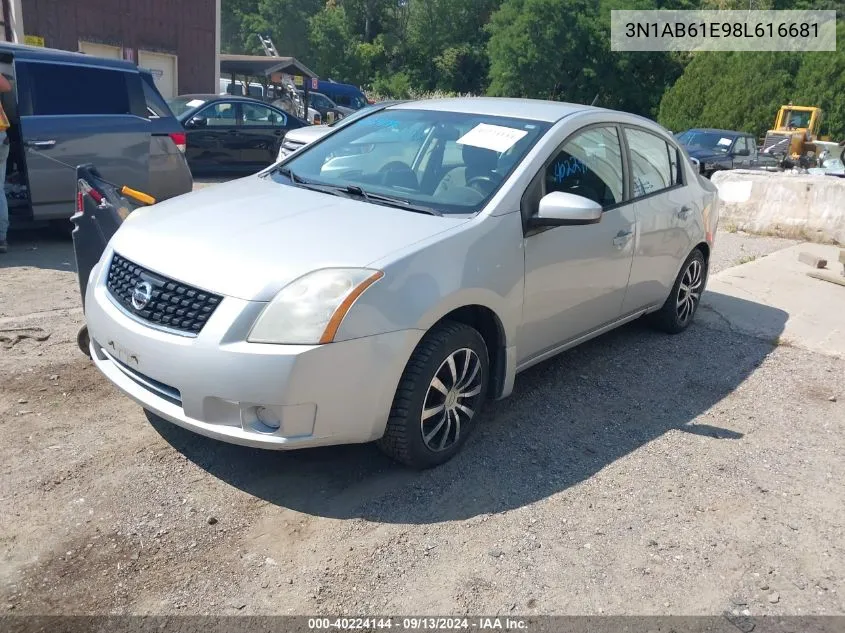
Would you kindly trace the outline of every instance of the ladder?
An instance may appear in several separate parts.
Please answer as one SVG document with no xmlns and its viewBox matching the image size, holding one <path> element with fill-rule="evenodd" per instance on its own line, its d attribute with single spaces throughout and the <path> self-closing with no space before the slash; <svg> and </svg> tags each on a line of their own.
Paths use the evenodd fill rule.
<svg viewBox="0 0 845 633">
<path fill-rule="evenodd" d="M 261 34 L 257 34 L 263 48 L 265 55 L 272 57 L 278 57 L 279 55 L 277 50 L 270 36 L 266 36 Z"/>
</svg>

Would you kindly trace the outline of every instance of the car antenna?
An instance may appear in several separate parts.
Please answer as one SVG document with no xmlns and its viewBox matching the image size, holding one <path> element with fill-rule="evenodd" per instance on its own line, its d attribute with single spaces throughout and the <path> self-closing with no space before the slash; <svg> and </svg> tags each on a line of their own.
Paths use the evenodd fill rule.
<svg viewBox="0 0 845 633">
<path fill-rule="evenodd" d="M 598 101 L 599 93 L 597 93 L 590 105 L 592 107 L 593 105 L 594 107 L 597 101 Z"/>
</svg>

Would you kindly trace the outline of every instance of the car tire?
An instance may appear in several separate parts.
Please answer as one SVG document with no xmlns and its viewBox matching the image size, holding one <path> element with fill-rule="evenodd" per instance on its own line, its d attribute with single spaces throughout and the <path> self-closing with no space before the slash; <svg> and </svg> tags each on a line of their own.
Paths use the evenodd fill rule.
<svg viewBox="0 0 845 633">
<path fill-rule="evenodd" d="M 701 296 L 706 286 L 708 271 L 707 262 L 701 250 L 696 247 L 685 261 L 676 279 L 668 298 L 661 309 L 649 315 L 649 319 L 652 326 L 661 331 L 671 334 L 676 334 L 685 330 L 692 322 L 699 305 Z"/>
<path fill-rule="evenodd" d="M 487 347 L 480 333 L 472 327 L 458 322 L 444 321 L 436 326 L 425 335 L 414 351 L 404 370 L 394 398 L 384 435 L 377 442 L 380 449 L 393 459 L 414 469 L 425 469 L 445 463 L 459 451 L 477 422 L 477 418 L 486 399 L 489 380 L 489 361 Z"/>
</svg>

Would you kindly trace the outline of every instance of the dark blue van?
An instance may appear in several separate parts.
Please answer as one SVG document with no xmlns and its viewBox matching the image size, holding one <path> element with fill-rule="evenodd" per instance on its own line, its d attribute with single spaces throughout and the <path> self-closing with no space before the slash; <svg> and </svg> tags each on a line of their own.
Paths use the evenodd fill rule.
<svg viewBox="0 0 845 633">
<path fill-rule="evenodd" d="M 363 92 L 356 86 L 348 84 L 338 83 L 328 79 L 324 80 L 318 80 L 318 88 L 316 92 L 322 93 L 328 97 L 338 105 L 356 110 L 370 104 Z"/>
<path fill-rule="evenodd" d="M 65 228 L 71 227 L 68 218 L 74 213 L 77 188 L 75 166 L 81 163 L 94 163 L 107 180 L 142 191 L 162 200 L 192 191 L 193 181 L 185 156 L 186 133 L 162 98 L 149 71 L 127 61 L 106 59 L 83 54 L 2 42 L 0 46 L 0 70 L 11 83 L 13 91 L 2 95 L 2 104 L 11 124 L 8 132 L 9 144 L 5 190 L 12 224 L 56 220 Z"/>
</svg>

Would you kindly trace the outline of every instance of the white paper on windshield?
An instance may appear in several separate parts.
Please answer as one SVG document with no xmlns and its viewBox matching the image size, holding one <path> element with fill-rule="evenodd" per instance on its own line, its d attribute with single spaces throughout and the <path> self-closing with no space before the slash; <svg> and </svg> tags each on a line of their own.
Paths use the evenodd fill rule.
<svg viewBox="0 0 845 633">
<path fill-rule="evenodd" d="M 206 102 L 205 101 L 200 99 L 195 99 L 188 102 L 187 102 L 186 106 L 189 107 L 196 107 L 201 105 Z"/>
<path fill-rule="evenodd" d="M 501 126 L 481 123 L 457 140 L 457 144 L 468 145 L 494 151 L 501 153 L 506 151 L 522 138 L 527 135 L 527 131 Z"/>
<path fill-rule="evenodd" d="M 732 139 L 728 138 L 720 138 L 719 142 L 718 140 L 718 145 L 723 146 L 730 146 L 732 142 Z"/>
</svg>

